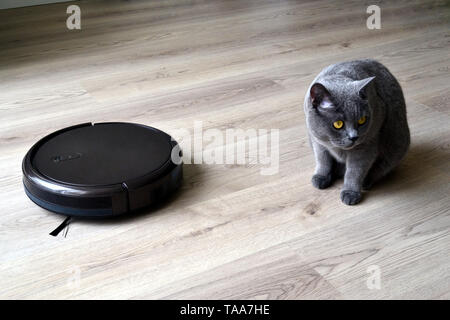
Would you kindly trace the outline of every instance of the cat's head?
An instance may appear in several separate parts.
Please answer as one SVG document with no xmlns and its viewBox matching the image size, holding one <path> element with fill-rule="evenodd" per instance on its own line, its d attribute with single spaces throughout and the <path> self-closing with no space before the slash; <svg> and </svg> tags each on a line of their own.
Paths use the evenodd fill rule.
<svg viewBox="0 0 450 320">
<path fill-rule="evenodd" d="M 374 77 L 367 78 L 362 80 L 355 81 L 342 77 L 334 77 L 325 81 L 315 82 L 310 88 L 307 106 L 307 120 L 309 129 L 315 138 L 321 141 L 326 145 L 348 150 L 364 142 L 370 127 L 372 114 L 370 100 L 371 92 L 369 88 Z"/>
</svg>

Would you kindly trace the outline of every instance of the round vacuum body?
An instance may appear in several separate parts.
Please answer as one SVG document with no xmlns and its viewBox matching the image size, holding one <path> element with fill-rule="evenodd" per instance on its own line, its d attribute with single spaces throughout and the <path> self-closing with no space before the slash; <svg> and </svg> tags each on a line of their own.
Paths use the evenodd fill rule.
<svg viewBox="0 0 450 320">
<path fill-rule="evenodd" d="M 31 200 L 40 206 L 51 211 L 71 216 L 99 217 L 116 216 L 147 207 L 166 197 L 180 186 L 182 177 L 181 151 L 178 144 L 167 134 L 155 128 L 138 124 L 116 122 L 118 123 L 87 123 L 66 128 L 53 133 L 38 141 L 28 152 L 23 161 L 23 181 L 26 193 Z"/>
</svg>

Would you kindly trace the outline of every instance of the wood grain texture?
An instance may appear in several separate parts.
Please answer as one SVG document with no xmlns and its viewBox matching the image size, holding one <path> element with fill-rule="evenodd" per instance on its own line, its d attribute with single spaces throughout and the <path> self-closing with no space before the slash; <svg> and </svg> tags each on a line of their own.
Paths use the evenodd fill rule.
<svg viewBox="0 0 450 320">
<path fill-rule="evenodd" d="M 0 253 L 0 298 L 103 299 L 190 298 L 261 299 L 390 299 L 448 299 L 450 295 L 450 161 L 449 43 L 450 9 L 446 1 L 299 1 L 289 0 L 171 1 L 80 1 L 83 29 L 72 32 L 65 27 L 67 3 L 0 11 Z M 280 169 L 277 175 L 261 176 L 260 165 L 185 165 L 184 186 L 169 202 L 145 214 L 106 221 L 74 221 L 66 238 L 47 235 L 64 219 L 35 206 L 25 195 L 21 179 L 21 159 L 36 140 L 55 130 L 81 122 L 130 121 L 154 126 L 174 135 L 180 127 L 193 131 L 194 121 L 203 121 L 203 128 L 280 129 Z M 322 68 L 334 62 L 365 57 L 375 58 L 385 64 L 399 80 L 405 92 L 412 138 L 411 150 L 398 169 L 366 195 L 361 205 L 349 207 L 339 201 L 340 183 L 320 192 L 309 184 L 315 163 L 307 141 L 302 102 L 307 86 Z M 382 29 L 366 29 L 366 6 L 377 3 L 382 7 Z M 366 284 L 369 266 L 381 268 L 381 289 L 370 290 Z M 73 278 L 79 273 L 80 282 L 74 286 Z"/>
</svg>

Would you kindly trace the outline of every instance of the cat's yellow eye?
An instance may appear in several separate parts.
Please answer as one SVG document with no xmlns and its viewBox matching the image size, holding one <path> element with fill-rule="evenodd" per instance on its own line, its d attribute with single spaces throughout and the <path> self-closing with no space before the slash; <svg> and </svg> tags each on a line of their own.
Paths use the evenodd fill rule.
<svg viewBox="0 0 450 320">
<path fill-rule="evenodd" d="M 362 116 L 358 121 L 358 124 L 361 125 L 365 123 L 366 121 L 366 116 Z"/>
<path fill-rule="evenodd" d="M 336 120 L 333 124 L 333 126 L 337 129 L 341 129 L 343 127 L 344 123 L 343 121 L 339 120 L 337 122 Z"/>
</svg>

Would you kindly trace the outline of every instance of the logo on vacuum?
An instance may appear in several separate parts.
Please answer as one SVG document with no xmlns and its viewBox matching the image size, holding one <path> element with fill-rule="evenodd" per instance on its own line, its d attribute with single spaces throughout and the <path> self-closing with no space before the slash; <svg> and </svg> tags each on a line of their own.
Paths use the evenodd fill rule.
<svg viewBox="0 0 450 320">
<path fill-rule="evenodd" d="M 76 152 L 74 153 L 54 156 L 51 158 L 53 162 L 58 163 L 64 161 L 72 160 L 80 158 L 83 155 L 80 153 Z"/>
</svg>

